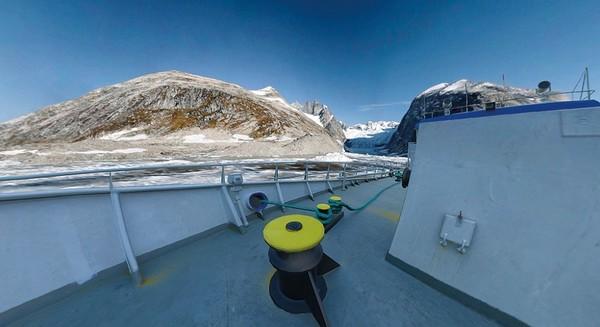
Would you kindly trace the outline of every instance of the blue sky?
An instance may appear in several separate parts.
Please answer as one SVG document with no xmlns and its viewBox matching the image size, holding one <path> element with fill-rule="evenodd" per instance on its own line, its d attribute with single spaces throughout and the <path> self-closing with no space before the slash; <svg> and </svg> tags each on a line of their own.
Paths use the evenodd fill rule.
<svg viewBox="0 0 600 327">
<path fill-rule="evenodd" d="M 532 88 L 542 79 L 552 80 L 554 89 L 571 90 L 585 66 L 590 68 L 592 89 L 600 79 L 600 1 L 457 1 L 453 3 L 438 1 L 342 1 L 281 0 L 277 1 L 226 1 L 4 1 L 0 2 L 0 121 L 4 121 L 55 103 L 79 96 L 93 89 L 152 72 L 175 69 L 239 84 L 252 90 L 272 84 L 290 101 L 317 99 L 329 105 L 338 118 L 350 123 L 381 119 L 400 120 L 412 97 L 433 84 L 465 78 L 480 81 L 500 82 L 503 72 L 509 85 Z"/>
</svg>

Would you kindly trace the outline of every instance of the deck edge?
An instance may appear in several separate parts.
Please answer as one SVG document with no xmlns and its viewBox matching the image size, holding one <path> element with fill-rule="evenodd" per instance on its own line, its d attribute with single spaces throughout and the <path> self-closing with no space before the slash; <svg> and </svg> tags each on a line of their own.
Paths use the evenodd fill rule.
<svg viewBox="0 0 600 327">
<path fill-rule="evenodd" d="M 478 299 L 455 288 L 437 279 L 423 271 L 388 253 L 387 252 L 385 260 L 418 280 L 446 296 L 483 315 L 488 318 L 497 322 L 505 326 L 511 326 L 520 327 L 529 325 L 515 317 L 494 307 L 489 304 Z"/>
<path fill-rule="evenodd" d="M 38 311 L 63 299 L 66 298 L 87 286 L 92 282 L 115 276 L 119 274 L 129 274 L 126 263 L 122 262 L 99 272 L 89 280 L 81 284 L 71 283 L 31 300 L 10 309 L 4 312 L 0 313 L 0 327 L 14 323 L 28 315 Z M 177 249 L 221 231 L 229 228 L 235 231 L 239 231 L 234 224 L 229 223 L 218 225 L 206 230 L 162 247 L 137 256 L 138 262 L 143 263 Z"/>
</svg>

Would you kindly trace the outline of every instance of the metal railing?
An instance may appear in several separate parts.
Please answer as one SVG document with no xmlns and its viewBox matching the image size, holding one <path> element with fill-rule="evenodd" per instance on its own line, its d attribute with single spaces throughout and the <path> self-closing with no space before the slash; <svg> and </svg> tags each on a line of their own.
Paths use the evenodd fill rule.
<svg viewBox="0 0 600 327">
<path fill-rule="evenodd" d="M 229 212 L 229 221 L 242 230 L 249 224 L 240 196 L 241 186 L 258 185 L 266 185 L 275 186 L 279 203 L 286 203 L 281 184 L 288 183 L 305 183 L 308 197 L 314 198 L 310 182 L 325 182 L 326 189 L 333 192 L 332 182 L 344 189 L 349 184 L 353 184 L 359 180 L 375 179 L 389 175 L 392 171 L 402 168 L 401 164 L 362 162 L 288 161 L 270 162 L 259 161 L 255 162 L 233 162 L 209 163 L 181 165 L 146 165 L 131 167 L 102 168 L 8 176 L 0 176 L 0 192 L 9 190 L 0 194 L 0 201 L 95 194 L 109 195 L 111 200 L 114 222 L 117 229 L 125 261 L 135 284 L 140 285 L 143 279 L 127 228 L 126 220 L 122 208 L 120 194 L 130 192 L 165 191 L 187 189 L 214 188 L 221 193 L 226 202 L 225 210 Z M 159 174 L 175 179 L 176 183 L 161 183 L 157 185 L 147 185 L 148 178 Z M 240 174 L 252 177 L 240 184 L 236 183 L 229 184 L 226 177 L 231 173 Z M 187 183 L 191 173 L 203 171 L 212 178 L 200 179 L 202 183 L 195 182 Z M 8 187 L 4 184 L 4 190 L 2 183 L 11 183 Z M 184 174 L 185 179 L 176 179 Z M 47 189 L 38 190 L 40 186 Z M 99 181 L 105 184 L 98 186 Z"/>
<path fill-rule="evenodd" d="M 0 176 L 0 201 L 27 198 L 37 198 L 69 195 L 110 193 L 112 189 L 121 192 L 133 192 L 227 186 L 226 176 L 235 172 L 243 174 L 246 185 L 316 181 L 340 181 L 344 184 L 351 183 L 356 179 L 387 174 L 391 171 L 403 168 L 403 164 L 364 162 L 360 161 L 344 162 L 310 161 L 233 161 L 227 162 L 169 165 L 144 165 L 128 167 L 115 167 L 17 175 Z"/>
<path fill-rule="evenodd" d="M 506 107 L 510 107 L 525 104 L 532 104 L 536 102 L 527 103 L 526 101 L 539 99 L 541 100 L 548 99 L 549 101 L 544 102 L 553 102 L 570 101 L 567 99 L 556 99 L 557 96 L 562 96 L 571 95 L 571 101 L 576 100 L 574 95 L 578 94 L 581 95 L 579 100 L 583 99 L 582 95 L 587 94 L 588 100 L 595 91 L 595 90 L 590 89 L 588 90 L 577 91 L 555 92 L 545 93 L 528 96 L 524 95 L 519 97 L 505 98 L 503 96 L 504 94 L 493 95 L 489 102 L 495 103 L 495 108 L 500 109 Z M 430 118 L 468 112 L 485 110 L 486 102 L 480 102 L 476 103 L 468 104 L 460 106 L 452 106 L 448 108 L 439 108 L 421 114 L 422 119 Z M 551 98 L 555 96 L 555 100 Z"/>
</svg>

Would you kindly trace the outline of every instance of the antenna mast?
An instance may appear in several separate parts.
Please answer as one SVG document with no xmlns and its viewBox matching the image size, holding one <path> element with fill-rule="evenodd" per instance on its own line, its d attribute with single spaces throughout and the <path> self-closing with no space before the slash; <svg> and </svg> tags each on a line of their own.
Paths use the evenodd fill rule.
<svg viewBox="0 0 600 327">
<path fill-rule="evenodd" d="M 587 95 L 589 101 L 591 98 L 591 92 L 589 82 L 589 72 L 588 67 L 585 67 L 585 76 L 584 81 L 586 82 L 587 86 Z"/>
<path fill-rule="evenodd" d="M 590 89 L 589 78 L 589 71 L 588 67 L 585 67 L 585 68 L 572 91 L 572 97 L 573 99 L 575 97 L 575 93 L 579 93 L 579 100 L 583 100 L 585 96 L 583 95 L 587 92 L 587 99 L 590 100 L 591 98 L 591 94 L 595 92 L 594 91 Z M 575 91 L 579 88 L 579 83 L 581 83 L 581 91 Z"/>
<path fill-rule="evenodd" d="M 469 81 L 465 82 L 465 111 L 469 111 L 468 109 L 469 105 L 468 98 L 469 94 L 468 96 L 468 88 L 467 84 L 468 82 Z"/>
</svg>

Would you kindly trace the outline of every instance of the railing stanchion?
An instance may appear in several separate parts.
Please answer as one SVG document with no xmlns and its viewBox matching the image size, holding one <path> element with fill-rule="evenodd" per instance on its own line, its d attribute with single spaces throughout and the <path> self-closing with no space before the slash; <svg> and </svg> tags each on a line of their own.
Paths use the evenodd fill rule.
<svg viewBox="0 0 600 327">
<path fill-rule="evenodd" d="M 347 165 L 345 162 L 343 166 L 342 177 L 342 190 L 345 190 L 346 174 Z"/>
<path fill-rule="evenodd" d="M 326 179 L 326 183 L 328 187 L 329 191 L 329 192 L 334 193 L 333 190 L 333 189 L 329 180 L 330 178 L 330 169 L 331 164 L 329 163 L 328 162 L 327 168 Z"/>
<path fill-rule="evenodd" d="M 122 211 L 119 192 L 113 187 L 112 172 L 109 172 L 109 186 L 112 204 L 115 217 L 115 223 L 120 237 L 121 243 L 125 256 L 125 260 L 134 283 L 137 287 L 142 284 L 143 280 L 128 234 L 127 229 Z"/>
<path fill-rule="evenodd" d="M 280 186 L 279 179 L 279 165 L 277 164 L 275 164 L 275 182 L 276 188 L 278 195 L 280 203 L 285 203 L 285 202 L 282 191 Z M 285 212 L 285 208 L 284 206 L 280 206 L 282 212 Z"/>
<path fill-rule="evenodd" d="M 308 170 L 308 166 L 306 162 L 304 164 L 304 179 L 307 187 L 308 193 L 309 198 L 313 201 L 314 201 L 314 196 L 310 186 Z"/>
<path fill-rule="evenodd" d="M 244 232 L 241 229 L 243 226 L 247 226 L 247 222 L 245 222 L 239 214 L 237 210 L 236 210 L 227 187 L 224 183 L 221 187 L 221 190 L 229 209 L 233 216 L 233 221 L 236 226 L 240 229 L 240 232 Z"/>
</svg>

